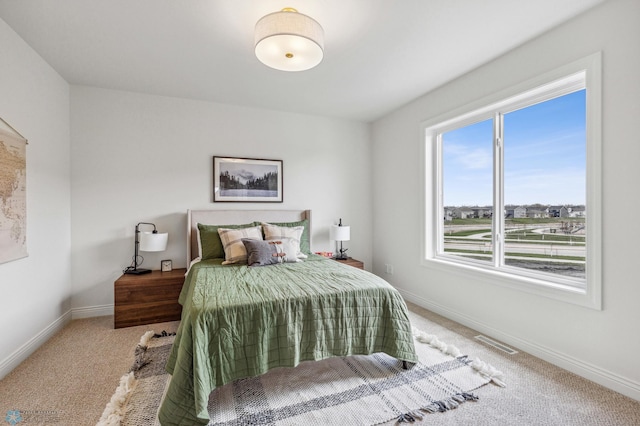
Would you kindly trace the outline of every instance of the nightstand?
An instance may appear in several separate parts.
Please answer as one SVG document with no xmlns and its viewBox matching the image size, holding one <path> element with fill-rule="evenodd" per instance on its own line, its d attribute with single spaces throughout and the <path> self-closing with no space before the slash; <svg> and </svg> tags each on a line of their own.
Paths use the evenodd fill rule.
<svg viewBox="0 0 640 426">
<path fill-rule="evenodd" d="M 155 270 L 148 274 L 138 275 L 124 274 L 114 282 L 114 327 L 118 328 L 162 322 L 180 320 L 182 307 L 178 302 L 179 297 L 185 277 L 186 269 L 176 269 L 166 272 Z"/>
<path fill-rule="evenodd" d="M 350 257 L 349 257 L 345 260 L 332 259 L 334 260 L 347 265 L 360 269 L 364 269 L 364 265 L 362 261 L 357 260 Z"/>
</svg>

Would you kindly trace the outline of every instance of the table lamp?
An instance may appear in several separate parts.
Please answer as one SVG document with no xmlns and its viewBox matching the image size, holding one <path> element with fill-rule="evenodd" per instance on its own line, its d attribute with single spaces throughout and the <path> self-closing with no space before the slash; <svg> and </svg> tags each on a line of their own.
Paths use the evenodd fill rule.
<svg viewBox="0 0 640 426">
<path fill-rule="evenodd" d="M 330 229 L 330 239 L 336 241 L 340 241 L 340 246 L 339 253 L 333 259 L 340 260 L 346 260 L 347 258 L 346 254 L 345 254 L 348 249 L 343 249 L 343 241 L 350 241 L 350 226 L 342 226 L 342 220 L 340 219 L 338 225 L 332 225 Z"/>
<path fill-rule="evenodd" d="M 163 251 L 166 249 L 168 238 L 168 233 L 159 233 L 154 223 L 139 222 L 135 228 L 135 236 L 134 251 L 133 264 L 122 271 L 126 274 L 133 274 L 138 275 L 152 272 L 150 269 L 137 268 L 145 259 L 137 253 L 140 251 L 149 252 L 156 252 Z M 149 225 L 153 226 L 153 231 L 149 232 L 141 232 L 139 229 L 140 225 Z M 138 262 L 139 258 L 142 259 Z"/>
</svg>

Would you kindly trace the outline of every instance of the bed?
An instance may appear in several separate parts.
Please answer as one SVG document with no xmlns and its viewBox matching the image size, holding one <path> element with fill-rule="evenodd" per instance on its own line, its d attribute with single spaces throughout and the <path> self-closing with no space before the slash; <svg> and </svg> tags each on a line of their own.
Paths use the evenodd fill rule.
<svg viewBox="0 0 640 426">
<path fill-rule="evenodd" d="M 384 280 L 370 273 L 311 253 L 311 212 L 307 210 L 252 210 L 230 211 L 188 210 L 188 262 L 197 261 L 189 268 L 179 300 L 183 307 L 182 317 L 166 368 L 171 375 L 158 416 L 162 425 L 208 424 L 207 406 L 211 390 L 241 378 L 257 376 L 277 367 L 294 367 L 304 361 L 316 361 L 331 357 L 384 352 L 403 362 L 417 363 L 406 305 L 398 292 Z M 230 247 L 225 245 L 224 232 L 250 234 L 258 228 L 269 233 L 271 251 L 290 241 L 289 237 L 294 231 L 298 238 L 300 261 L 289 256 L 285 262 L 267 266 L 247 266 L 246 254 L 254 262 L 252 244 L 266 246 L 264 241 L 245 241 L 245 263 L 226 264 L 234 257 Z M 219 247 L 212 249 L 212 239 L 218 227 L 222 228 L 223 257 L 219 257 Z M 286 238 L 274 238 L 274 229 Z M 232 232 L 230 225 L 245 227 Z M 271 228 L 263 227 L 262 222 L 272 224 Z"/>
</svg>

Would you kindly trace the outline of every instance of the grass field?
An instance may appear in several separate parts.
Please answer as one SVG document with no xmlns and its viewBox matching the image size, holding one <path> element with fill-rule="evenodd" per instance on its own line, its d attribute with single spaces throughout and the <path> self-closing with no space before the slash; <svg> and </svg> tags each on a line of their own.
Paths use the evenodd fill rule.
<svg viewBox="0 0 640 426">
<path fill-rule="evenodd" d="M 505 220 L 505 263 L 512 266 L 581 278 L 585 278 L 586 253 L 585 218 L 513 218 Z M 485 261 L 490 260 L 492 255 L 491 247 L 486 250 L 473 250 L 480 246 L 490 244 L 492 237 L 492 221 L 489 217 L 480 219 L 456 219 L 445 222 L 444 233 L 444 249 L 448 254 Z M 471 246 L 467 250 L 464 246 Z"/>
</svg>

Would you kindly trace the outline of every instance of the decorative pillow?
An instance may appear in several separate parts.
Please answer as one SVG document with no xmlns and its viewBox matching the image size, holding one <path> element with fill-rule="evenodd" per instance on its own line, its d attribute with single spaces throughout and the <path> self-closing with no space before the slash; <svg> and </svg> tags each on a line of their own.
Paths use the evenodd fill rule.
<svg viewBox="0 0 640 426">
<path fill-rule="evenodd" d="M 241 239 L 244 245 L 247 253 L 247 264 L 250 266 L 262 266 L 275 264 L 279 264 L 285 262 L 293 263 L 299 261 L 296 256 L 296 250 L 295 245 L 292 241 L 287 239 L 279 240 L 263 241 L 248 239 Z"/>
<path fill-rule="evenodd" d="M 225 253 L 218 231 L 219 228 L 236 229 L 246 228 L 259 225 L 259 223 L 254 222 L 252 223 L 237 225 L 208 225 L 199 223 L 197 224 L 199 249 L 199 255 L 204 260 L 218 258 L 225 258 Z"/>
<path fill-rule="evenodd" d="M 229 264 L 246 263 L 247 259 L 247 253 L 244 245 L 242 239 L 262 240 L 262 234 L 260 225 L 255 227 L 236 229 L 218 228 L 218 232 L 224 249 L 225 261 L 221 263 L 225 265 Z"/>
<path fill-rule="evenodd" d="M 300 244 L 302 235 L 304 230 L 304 226 L 289 227 L 276 225 L 262 222 L 262 228 L 266 241 L 288 239 L 295 245 L 296 253 L 296 257 L 301 258 L 306 258 L 307 256 L 301 252 Z"/>
<path fill-rule="evenodd" d="M 309 223 L 308 219 L 303 219 L 305 220 L 294 222 L 283 222 L 285 223 L 270 222 L 271 226 L 272 225 L 283 227 L 297 227 L 301 226 L 305 228 L 300 239 L 300 252 L 304 254 L 311 254 L 310 244 L 309 227 Z"/>
</svg>

